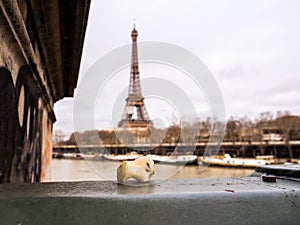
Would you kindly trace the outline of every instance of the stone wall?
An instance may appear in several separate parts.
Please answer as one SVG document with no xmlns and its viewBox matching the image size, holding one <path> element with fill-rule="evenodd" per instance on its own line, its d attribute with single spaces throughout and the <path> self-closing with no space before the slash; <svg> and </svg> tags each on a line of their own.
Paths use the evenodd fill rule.
<svg viewBox="0 0 300 225">
<path fill-rule="evenodd" d="M 89 0 L 73 0 L 57 1 L 31 0 L 27 1 L 23 0 L 14 1 L 4 0 L 0 2 L 0 183 L 15 182 L 34 182 L 50 179 L 50 167 L 52 148 L 51 144 L 52 134 L 52 126 L 55 121 L 55 116 L 53 110 L 54 103 L 66 96 L 72 96 L 76 84 L 90 2 Z M 71 51 L 76 51 L 76 56 Z"/>
<path fill-rule="evenodd" d="M 25 65 L 20 67 L 14 84 L 12 75 L 8 68 L 0 67 L 0 77 L 1 81 L 0 88 L 0 100 L 1 104 L 0 119 L 0 155 L 0 171 L 0 182 L 30 182 L 39 181 L 42 173 L 41 168 L 42 152 L 50 154 L 51 148 L 46 149 L 42 142 L 46 141 L 43 137 L 43 131 L 47 133 L 51 138 L 51 132 L 52 122 L 49 118 L 48 114 L 40 95 L 35 88 L 36 84 L 32 78 L 31 70 Z"/>
</svg>

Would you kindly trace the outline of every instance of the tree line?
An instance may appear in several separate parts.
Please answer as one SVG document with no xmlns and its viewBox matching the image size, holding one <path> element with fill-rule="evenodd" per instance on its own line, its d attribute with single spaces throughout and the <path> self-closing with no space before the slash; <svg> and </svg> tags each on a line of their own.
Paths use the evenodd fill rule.
<svg viewBox="0 0 300 225">
<path fill-rule="evenodd" d="M 186 143 L 207 142 L 214 135 L 218 135 L 223 136 L 223 142 L 230 142 L 273 141 L 284 141 L 291 152 L 291 148 L 289 144 L 291 140 L 300 140 L 300 117 L 296 115 L 293 115 L 288 112 L 277 112 L 275 115 L 270 112 L 265 112 L 260 114 L 257 118 L 251 119 L 247 117 L 237 118 L 231 117 L 225 122 L 217 121 L 211 118 L 196 121 L 191 123 L 183 121 L 175 123 L 164 129 L 155 128 L 155 127 L 150 128 L 146 143 L 178 143 L 182 142 Z M 127 143 L 134 143 L 135 139 L 134 135 L 127 130 L 117 129 L 105 129 L 101 130 L 96 130 L 86 131 L 81 133 L 77 132 L 72 133 L 68 139 L 64 140 L 63 132 L 59 131 L 54 133 L 53 139 L 54 145 L 75 145 L 79 143 L 82 145 L 119 144 L 126 142 Z"/>
</svg>

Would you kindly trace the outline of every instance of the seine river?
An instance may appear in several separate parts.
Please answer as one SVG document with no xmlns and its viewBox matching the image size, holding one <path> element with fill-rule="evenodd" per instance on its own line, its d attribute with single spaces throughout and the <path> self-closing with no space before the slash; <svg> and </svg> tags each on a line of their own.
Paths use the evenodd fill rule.
<svg viewBox="0 0 300 225">
<path fill-rule="evenodd" d="M 116 172 L 117 168 L 120 164 L 119 162 L 105 161 L 92 161 L 80 160 L 58 159 L 52 159 L 52 181 L 72 181 L 95 180 L 116 180 Z M 152 179 L 157 180 L 175 179 L 182 178 L 205 178 L 238 177 L 242 177 L 250 175 L 254 170 L 252 169 L 242 169 L 228 168 L 214 167 L 190 166 L 179 166 L 159 164 L 154 165 L 155 174 Z"/>
</svg>

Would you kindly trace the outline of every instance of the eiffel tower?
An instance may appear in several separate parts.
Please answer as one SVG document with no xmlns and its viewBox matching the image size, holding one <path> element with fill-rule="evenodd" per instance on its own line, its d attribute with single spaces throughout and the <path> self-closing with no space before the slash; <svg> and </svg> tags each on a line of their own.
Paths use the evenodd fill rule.
<svg viewBox="0 0 300 225">
<path fill-rule="evenodd" d="M 139 136 L 139 139 L 146 139 L 142 136 L 149 136 L 149 130 L 153 125 L 152 121 L 150 120 L 145 106 L 144 99 L 141 92 L 140 78 L 138 61 L 137 46 L 137 39 L 138 33 L 134 26 L 131 34 L 132 40 L 132 54 L 131 59 L 130 80 L 128 93 L 128 97 L 126 99 L 126 105 L 122 117 L 121 122 L 120 120 L 117 127 L 124 128 L 129 128 L 135 136 Z"/>
</svg>

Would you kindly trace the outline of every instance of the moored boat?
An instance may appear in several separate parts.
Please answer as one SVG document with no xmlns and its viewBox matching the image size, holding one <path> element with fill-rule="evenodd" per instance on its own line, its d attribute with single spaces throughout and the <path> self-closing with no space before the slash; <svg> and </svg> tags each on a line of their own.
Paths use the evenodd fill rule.
<svg viewBox="0 0 300 225">
<path fill-rule="evenodd" d="M 181 165 L 197 165 L 197 156 L 193 155 L 173 155 L 167 156 L 153 155 L 149 154 L 151 155 L 146 155 L 154 161 L 154 163 L 170 164 Z"/>
<path fill-rule="evenodd" d="M 114 161 L 121 161 L 119 162 L 126 161 L 132 161 L 144 155 L 138 154 L 136 152 L 132 152 L 127 154 L 122 154 L 118 155 L 110 154 L 103 155 L 103 158 L 107 160 Z"/>
<path fill-rule="evenodd" d="M 52 158 L 55 159 L 62 159 L 64 155 L 63 153 L 59 152 L 53 152 L 52 154 Z"/>
<path fill-rule="evenodd" d="M 199 159 L 198 163 L 204 165 L 218 166 L 231 167 L 251 168 L 254 168 L 260 165 L 266 165 L 267 163 L 267 161 L 262 159 L 258 159 L 240 158 L 233 158 L 228 154 L 226 154 L 222 156 L 217 155 L 215 156 L 204 156 Z"/>
</svg>

